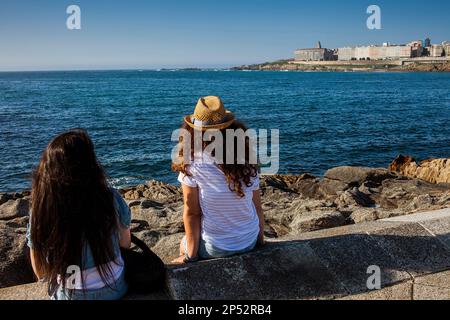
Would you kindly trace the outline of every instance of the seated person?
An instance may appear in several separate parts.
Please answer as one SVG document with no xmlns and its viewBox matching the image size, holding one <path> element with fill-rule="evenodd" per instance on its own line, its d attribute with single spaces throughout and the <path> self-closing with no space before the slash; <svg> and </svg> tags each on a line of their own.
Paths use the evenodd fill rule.
<svg viewBox="0 0 450 320">
<path fill-rule="evenodd" d="M 49 295 L 56 300 L 114 300 L 122 298 L 128 289 L 124 273 L 124 264 L 121 254 L 120 248 L 130 248 L 131 244 L 130 223 L 131 217 L 129 208 L 120 195 L 109 187 L 104 173 L 96 157 L 93 144 L 87 133 L 82 130 L 73 130 L 58 136 L 52 140 L 45 150 L 33 177 L 31 215 L 27 235 L 33 269 L 38 279 L 47 282 Z"/>
<path fill-rule="evenodd" d="M 249 163 L 247 155 L 244 164 L 238 164 L 236 151 L 232 163 L 222 163 L 213 155 L 204 152 L 208 144 L 200 142 L 204 149 L 198 154 L 194 154 L 195 139 L 203 139 L 203 134 L 210 130 L 219 130 L 223 138 L 223 159 L 227 159 L 227 153 L 226 130 L 246 130 L 245 126 L 236 120 L 233 114 L 225 109 L 219 97 L 206 97 L 200 99 L 193 115 L 186 117 L 182 129 L 189 133 L 191 148 L 189 156 L 184 154 L 185 137 L 180 137 L 180 151 L 179 158 L 172 165 L 173 169 L 179 173 L 178 179 L 182 185 L 184 200 L 184 212 L 183 216 L 186 234 L 180 245 L 180 257 L 173 263 L 185 263 L 205 259 L 221 258 L 248 252 L 254 249 L 256 245 L 264 243 L 264 218 L 261 206 L 261 198 L 259 188 L 259 182 L 258 165 Z M 245 142 L 245 151 L 248 156 L 250 149 L 249 144 Z M 202 133 L 196 135 L 195 131 Z M 192 159 L 187 163 L 186 159 Z"/>
</svg>

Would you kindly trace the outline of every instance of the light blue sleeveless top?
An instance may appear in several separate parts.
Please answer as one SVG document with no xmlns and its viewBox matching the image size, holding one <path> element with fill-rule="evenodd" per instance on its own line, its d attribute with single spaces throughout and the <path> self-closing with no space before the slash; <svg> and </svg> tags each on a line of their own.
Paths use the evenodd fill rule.
<svg viewBox="0 0 450 320">
<path fill-rule="evenodd" d="M 72 297 L 73 300 L 85 299 L 92 300 L 113 300 L 121 298 L 126 293 L 127 287 L 123 273 L 117 282 L 112 285 L 112 288 L 105 287 L 105 288 L 94 290 L 89 290 L 86 292 L 79 292 L 75 291 Z M 131 222 L 131 214 L 130 209 L 117 190 L 111 189 L 113 194 L 114 204 L 118 217 L 118 219 L 122 227 L 127 229 L 130 228 Z M 82 271 L 96 267 L 90 246 L 86 244 L 82 256 Z M 119 229 L 113 237 L 113 244 L 116 257 L 120 257 L 119 233 Z M 30 214 L 30 223 L 28 223 L 26 236 L 28 246 L 33 250 L 33 244 L 31 240 L 31 211 Z M 53 299 L 64 300 L 68 299 L 68 295 L 60 289 L 56 294 Z"/>
</svg>

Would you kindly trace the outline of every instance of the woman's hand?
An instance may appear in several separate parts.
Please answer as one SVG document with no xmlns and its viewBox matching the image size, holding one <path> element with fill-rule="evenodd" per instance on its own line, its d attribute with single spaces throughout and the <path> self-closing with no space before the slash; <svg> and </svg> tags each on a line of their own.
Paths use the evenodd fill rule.
<svg viewBox="0 0 450 320">
<path fill-rule="evenodd" d="M 261 246 L 265 244 L 264 235 L 265 223 L 265 219 L 262 207 L 260 190 L 257 190 L 253 192 L 253 202 L 258 215 L 259 223 L 259 229 L 260 229 L 258 238 L 257 243 L 258 246 Z"/>
<path fill-rule="evenodd" d="M 170 263 L 174 264 L 185 264 L 185 256 L 183 256 L 185 255 L 181 256 L 175 259 Z"/>
<path fill-rule="evenodd" d="M 262 230 L 259 235 L 258 237 L 257 244 L 259 246 L 263 246 L 265 244 L 264 231 L 265 230 Z"/>
</svg>

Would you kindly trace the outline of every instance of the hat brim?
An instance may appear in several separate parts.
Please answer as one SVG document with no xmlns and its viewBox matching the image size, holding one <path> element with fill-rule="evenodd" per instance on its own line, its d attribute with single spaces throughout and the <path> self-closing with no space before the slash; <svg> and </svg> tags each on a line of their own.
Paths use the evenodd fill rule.
<svg viewBox="0 0 450 320">
<path fill-rule="evenodd" d="M 194 125 L 194 124 L 191 119 L 195 116 L 194 115 L 190 115 L 185 117 L 184 120 L 186 124 L 192 128 L 204 131 L 209 130 L 215 129 L 216 130 L 220 130 L 225 129 L 232 125 L 235 120 L 235 114 L 230 111 L 226 111 L 225 122 L 219 124 L 211 125 L 198 126 Z"/>
</svg>

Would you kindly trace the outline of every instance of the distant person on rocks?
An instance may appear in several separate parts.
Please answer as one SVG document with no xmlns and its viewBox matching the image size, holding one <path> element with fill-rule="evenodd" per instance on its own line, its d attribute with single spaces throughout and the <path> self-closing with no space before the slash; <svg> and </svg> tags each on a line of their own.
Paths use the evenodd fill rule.
<svg viewBox="0 0 450 320">
<path fill-rule="evenodd" d="M 33 269 L 38 279 L 48 283 L 49 295 L 56 300 L 114 300 L 122 298 L 127 291 L 128 287 L 125 279 L 124 266 L 120 248 L 130 248 L 131 244 L 130 222 L 131 218 L 130 210 L 118 192 L 109 187 L 104 173 L 95 155 L 93 143 L 85 131 L 76 129 L 55 137 L 47 147 L 33 176 L 31 214 L 27 235 Z"/>
<path fill-rule="evenodd" d="M 227 130 L 232 132 L 241 129 L 244 133 L 247 129 L 243 124 L 235 119 L 234 114 L 226 110 L 220 98 L 213 96 L 200 98 L 193 114 L 185 117 L 180 136 L 179 153 L 172 165 L 172 169 L 180 174 L 178 178 L 182 185 L 184 200 L 184 211 L 183 216 L 186 235 L 180 243 L 180 255 L 173 263 L 188 263 L 202 260 L 227 257 L 252 251 L 256 245 L 264 243 L 264 218 L 261 205 L 261 199 L 259 187 L 259 176 L 257 163 L 250 163 L 249 155 L 252 150 L 248 137 L 245 141 L 245 156 L 237 152 L 238 143 L 231 144 L 227 139 Z M 212 134 L 216 132 L 221 134 L 224 143 L 219 147 L 223 149 L 222 159 L 218 158 L 219 150 L 205 152 L 211 145 L 213 139 L 201 138 L 208 133 Z M 230 146 L 235 149 L 231 161 L 226 160 L 231 151 Z M 237 161 L 240 156 L 241 161 Z"/>
</svg>

